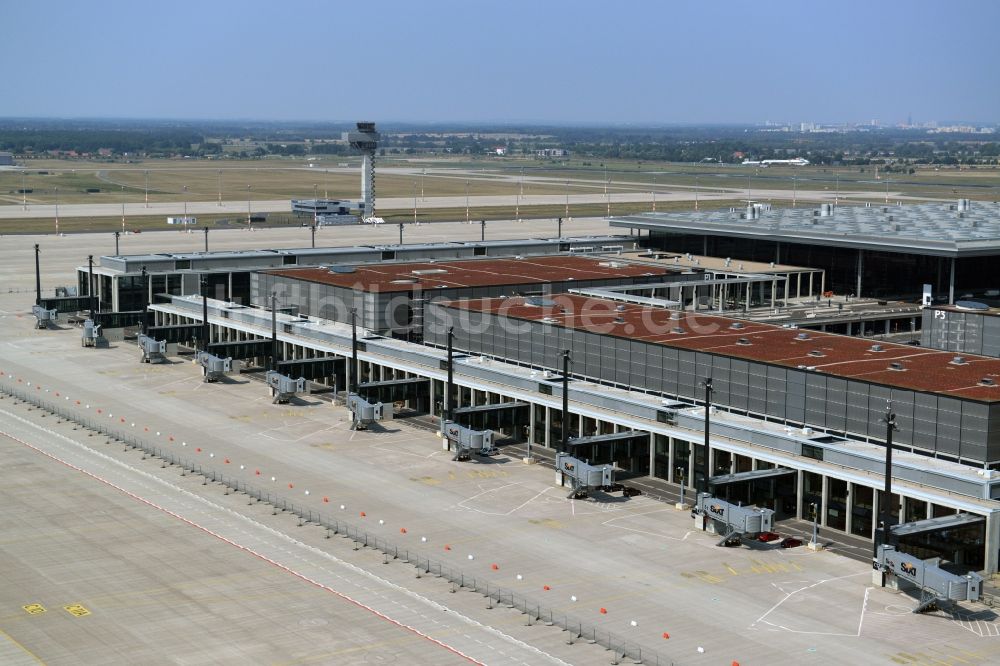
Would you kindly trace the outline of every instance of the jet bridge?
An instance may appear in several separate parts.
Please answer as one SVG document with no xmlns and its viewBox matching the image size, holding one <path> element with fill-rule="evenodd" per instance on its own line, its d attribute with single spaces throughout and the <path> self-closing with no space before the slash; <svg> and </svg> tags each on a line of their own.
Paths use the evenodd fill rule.
<svg viewBox="0 0 1000 666">
<path fill-rule="evenodd" d="M 349 393 L 347 400 L 347 405 L 352 414 L 351 430 L 364 430 L 373 423 L 393 418 L 393 407 L 391 403 L 372 403 L 356 393 Z"/>
<path fill-rule="evenodd" d="M 34 305 L 32 308 L 32 314 L 36 317 L 35 329 L 48 329 L 58 318 L 58 309 L 48 309 L 39 305 Z"/>
<path fill-rule="evenodd" d="M 696 528 L 722 536 L 717 545 L 721 546 L 730 543 L 738 542 L 745 536 L 749 537 L 772 530 L 774 511 L 770 509 L 763 509 L 752 506 L 742 506 L 717 499 L 711 493 L 698 493 L 697 501 L 692 513 L 695 518 Z"/>
<path fill-rule="evenodd" d="M 197 352 L 197 362 L 204 368 L 204 382 L 208 383 L 216 381 L 232 371 L 232 359 L 219 357 L 204 351 Z"/>
<path fill-rule="evenodd" d="M 101 345 L 104 340 L 101 334 L 101 325 L 95 324 L 93 320 L 88 318 L 84 321 L 81 338 L 81 343 L 83 347 L 97 347 Z"/>
<path fill-rule="evenodd" d="M 271 389 L 273 399 L 272 404 L 284 404 L 289 402 L 291 398 L 300 393 L 306 393 L 306 380 L 303 378 L 294 379 L 275 371 L 267 371 L 265 378 L 268 385 Z"/>
<path fill-rule="evenodd" d="M 945 603 L 961 601 L 979 601 L 982 591 L 983 578 L 974 572 L 963 576 L 946 571 L 938 566 L 938 559 L 924 560 L 898 551 L 892 545 L 879 545 L 878 554 L 873 563 L 874 570 L 893 575 L 899 579 L 915 586 L 920 592 L 920 600 L 912 612 L 919 613 L 933 609 Z"/>
<path fill-rule="evenodd" d="M 569 485 L 571 490 L 567 497 L 571 499 L 578 499 L 586 497 L 591 490 L 598 489 L 609 491 L 615 489 L 613 465 L 607 464 L 596 466 L 565 453 L 557 453 L 556 462 L 556 485 L 561 486 Z"/>
<path fill-rule="evenodd" d="M 137 344 L 140 350 L 140 361 L 144 363 L 161 363 L 166 362 L 167 345 L 166 341 L 158 340 L 148 335 L 140 334 L 137 340 Z"/>
<path fill-rule="evenodd" d="M 470 459 L 473 452 L 482 455 L 491 455 L 496 453 L 493 443 L 495 433 L 491 430 L 475 430 L 446 419 L 442 424 L 442 432 L 447 450 L 454 451 L 453 461 L 466 461 Z"/>
</svg>

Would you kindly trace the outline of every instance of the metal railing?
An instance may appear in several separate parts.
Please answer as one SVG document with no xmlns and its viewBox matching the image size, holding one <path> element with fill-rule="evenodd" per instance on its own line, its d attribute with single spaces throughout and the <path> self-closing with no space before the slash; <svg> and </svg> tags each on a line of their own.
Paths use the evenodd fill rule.
<svg viewBox="0 0 1000 666">
<path fill-rule="evenodd" d="M 74 429 L 81 427 L 122 443 L 123 447 L 142 451 L 144 459 L 148 456 L 160 459 L 163 467 L 176 466 L 181 468 L 181 475 L 194 474 L 203 477 L 203 484 L 218 483 L 226 488 L 225 495 L 234 492 L 248 495 L 251 505 L 254 501 L 271 505 L 275 516 L 279 511 L 299 517 L 299 526 L 314 524 L 327 529 L 326 537 L 341 536 L 354 542 L 356 550 L 367 548 L 381 552 L 385 563 L 396 560 L 415 566 L 418 578 L 425 575 L 441 578 L 452 583 L 451 591 L 466 590 L 480 594 L 486 599 L 487 609 L 504 606 L 526 615 L 526 625 L 539 624 L 558 627 L 568 634 L 567 643 L 583 642 L 600 645 L 612 653 L 611 664 L 626 659 L 636 663 L 664 666 L 675 666 L 677 662 L 620 635 L 562 612 L 555 611 L 520 593 L 424 556 L 342 520 L 331 518 L 316 510 L 296 504 L 279 495 L 202 465 L 147 442 L 141 437 L 109 425 L 105 420 L 80 415 L 68 405 L 46 399 L 27 388 L 18 388 L 0 381 L 0 392 L 75 424 Z"/>
</svg>

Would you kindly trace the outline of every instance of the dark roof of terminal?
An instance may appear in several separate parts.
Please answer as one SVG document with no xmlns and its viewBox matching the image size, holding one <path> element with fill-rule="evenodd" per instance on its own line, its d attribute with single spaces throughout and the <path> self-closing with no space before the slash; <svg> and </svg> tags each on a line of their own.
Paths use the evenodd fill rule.
<svg viewBox="0 0 1000 666">
<path fill-rule="evenodd" d="M 445 306 L 491 313 L 513 318 L 545 322 L 553 325 L 648 342 L 674 348 L 713 353 L 741 359 L 803 369 L 847 379 L 986 402 L 1000 402 L 1000 359 L 962 354 L 963 364 L 952 363 L 958 354 L 911 346 L 727 318 L 701 312 L 681 312 L 568 294 L 551 296 L 554 306 L 535 306 L 520 298 L 477 299 L 447 302 Z M 982 378 L 991 378 L 997 385 L 986 386 L 979 383 Z M 880 345 L 882 351 L 873 351 L 873 345 Z"/>
<path fill-rule="evenodd" d="M 675 269 L 628 263 L 613 259 L 568 255 L 551 255 L 520 258 L 451 260 L 428 262 L 391 263 L 351 266 L 348 272 L 334 272 L 326 268 L 281 269 L 263 272 L 312 282 L 368 291 L 391 292 L 408 291 L 418 284 L 425 289 L 445 288 L 450 289 L 497 285 L 541 284 L 574 280 L 580 281 L 675 274 Z"/>
</svg>

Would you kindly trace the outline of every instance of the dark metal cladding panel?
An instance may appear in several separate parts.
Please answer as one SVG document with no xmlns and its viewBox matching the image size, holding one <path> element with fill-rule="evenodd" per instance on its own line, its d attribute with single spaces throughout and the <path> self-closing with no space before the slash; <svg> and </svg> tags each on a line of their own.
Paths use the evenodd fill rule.
<svg viewBox="0 0 1000 666">
<path fill-rule="evenodd" d="M 786 418 L 787 390 L 787 369 L 778 367 L 768 366 L 766 369 L 767 374 L 766 383 L 766 396 L 768 407 L 767 414 L 781 418 Z"/>
<path fill-rule="evenodd" d="M 803 422 L 823 427 L 827 426 L 827 416 L 824 407 L 823 399 L 826 393 L 826 383 L 828 379 L 824 376 L 815 374 L 807 370 L 804 374 L 804 415 Z"/>
<path fill-rule="evenodd" d="M 650 377 L 647 355 L 648 345 L 642 341 L 630 341 L 629 368 L 629 372 L 630 376 L 639 380 L 638 385 L 645 386 L 648 388 L 653 388 L 648 386 Z"/>
<path fill-rule="evenodd" d="M 663 378 L 663 369 L 662 348 L 656 345 L 651 345 L 642 343 L 645 349 L 646 369 L 650 389 L 657 392 L 665 392 Z"/>
<path fill-rule="evenodd" d="M 728 357 L 716 356 L 712 358 L 712 367 L 713 385 L 716 403 L 730 405 L 731 378 L 731 361 Z"/>
<path fill-rule="evenodd" d="M 904 445 L 908 445 L 913 444 L 914 432 L 913 418 L 914 410 L 914 392 L 894 390 L 892 393 L 893 405 L 892 403 L 893 411 L 896 415 L 897 431 L 894 438 L 897 443 Z"/>
<path fill-rule="evenodd" d="M 846 431 L 847 397 L 847 381 L 840 378 L 830 377 L 826 377 L 826 398 L 827 402 L 826 415 L 826 419 L 827 427 L 833 430 L 840 431 Z"/>
<path fill-rule="evenodd" d="M 877 437 L 884 437 L 885 429 L 884 419 L 886 411 L 893 397 L 890 388 L 874 385 L 868 387 L 869 396 L 867 414 L 869 433 Z"/>
<path fill-rule="evenodd" d="M 937 424 L 938 452 L 954 455 L 963 455 L 961 448 L 961 401 L 953 398 L 938 396 Z"/>
<path fill-rule="evenodd" d="M 860 382 L 848 381 L 847 401 L 846 430 L 851 433 L 863 436 L 868 436 L 868 413 L 869 403 L 868 384 Z"/>
<path fill-rule="evenodd" d="M 749 374 L 748 370 L 749 362 L 735 359 L 731 363 L 731 371 L 730 394 L 731 406 L 737 409 L 744 410 L 748 409 L 749 389 Z"/>
<path fill-rule="evenodd" d="M 978 462 L 987 462 L 987 439 L 989 423 L 989 406 L 984 404 L 968 402 L 962 402 L 961 430 L 962 458 Z"/>
<path fill-rule="evenodd" d="M 913 433 L 912 445 L 917 447 L 934 451 L 938 450 L 937 437 L 937 396 L 921 393 L 915 393 L 913 403 L 914 407 L 912 423 Z"/>
<path fill-rule="evenodd" d="M 660 351 L 662 362 L 662 373 L 663 391 L 668 394 L 679 395 L 677 375 L 679 366 L 678 350 L 665 347 L 660 347 Z"/>
<path fill-rule="evenodd" d="M 1000 316 L 992 316 L 990 317 L 983 317 L 982 354 L 995 357 L 1000 357 Z"/>
<path fill-rule="evenodd" d="M 767 409 L 767 389 L 766 385 L 767 373 L 767 366 L 763 364 L 750 362 L 748 366 L 748 404 L 747 409 L 751 412 L 762 414 L 766 413 Z"/>
<path fill-rule="evenodd" d="M 989 435 L 987 443 L 987 456 L 990 463 L 1000 461 L 1000 404 L 991 404 L 989 410 Z"/>
<path fill-rule="evenodd" d="M 805 418 L 806 392 L 806 374 L 801 371 L 788 369 L 786 376 L 786 383 L 787 399 L 785 411 L 785 417 L 794 422 L 803 422 Z"/>
<path fill-rule="evenodd" d="M 677 373 L 678 393 L 691 396 L 698 395 L 700 398 L 703 392 L 695 393 L 698 388 L 697 363 L 695 352 L 684 350 L 678 350 L 678 369 Z"/>
</svg>

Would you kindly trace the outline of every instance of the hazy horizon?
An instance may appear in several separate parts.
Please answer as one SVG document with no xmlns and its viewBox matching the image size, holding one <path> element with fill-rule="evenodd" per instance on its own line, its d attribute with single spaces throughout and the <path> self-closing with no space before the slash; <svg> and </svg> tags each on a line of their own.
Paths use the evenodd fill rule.
<svg viewBox="0 0 1000 666">
<path fill-rule="evenodd" d="M 419 4 L 378 1 L 363 6 L 305 0 L 280 6 L 259 1 L 149 5 L 116 1 L 85 5 L 59 0 L 47 4 L 19 3 L 6 6 L 8 35 L 0 50 L 10 64 L 0 116 L 9 119 L 124 120 L 230 122 L 351 122 L 357 119 L 404 124 L 605 126 L 756 125 L 766 121 L 832 123 L 966 122 L 992 125 L 1000 119 L 1000 79 L 992 50 L 1000 17 L 1000 4 L 962 0 L 951 2 L 866 3 L 850 0 L 831 5 L 791 2 L 686 4 L 637 2 L 613 8 L 593 0 L 548 3 L 431 1 Z"/>
</svg>

